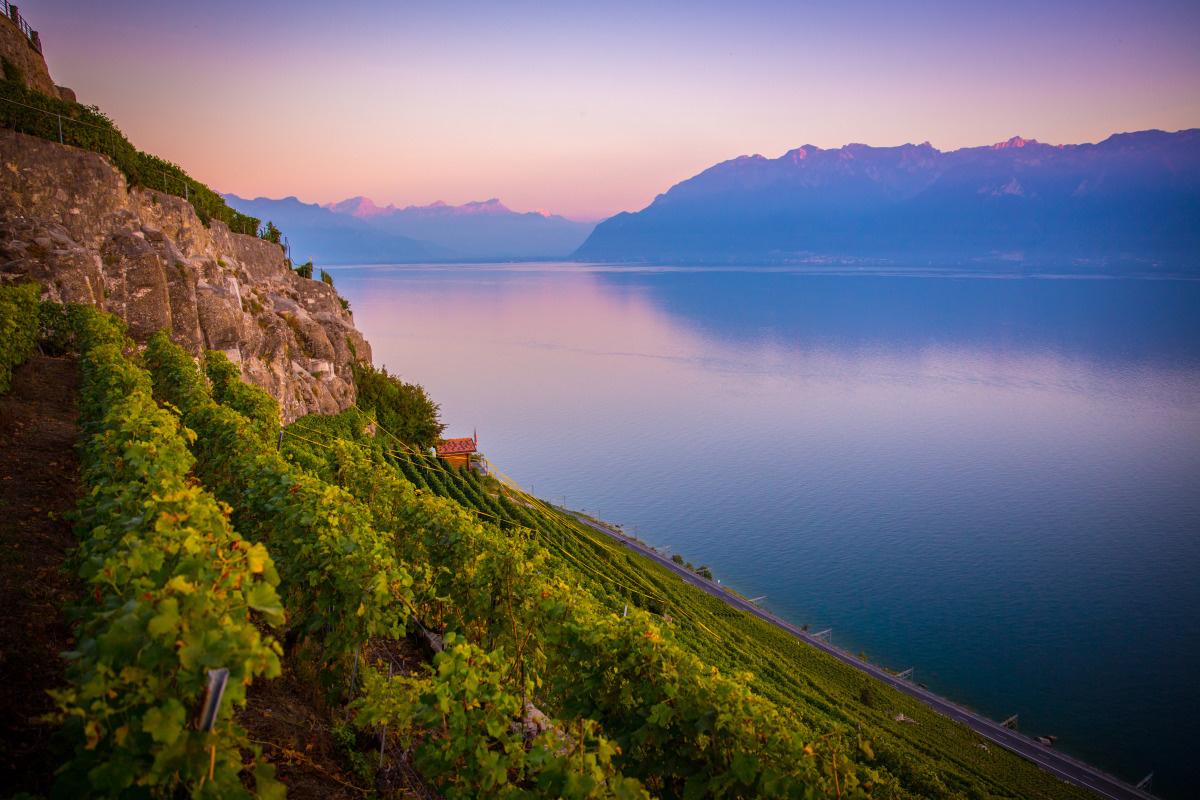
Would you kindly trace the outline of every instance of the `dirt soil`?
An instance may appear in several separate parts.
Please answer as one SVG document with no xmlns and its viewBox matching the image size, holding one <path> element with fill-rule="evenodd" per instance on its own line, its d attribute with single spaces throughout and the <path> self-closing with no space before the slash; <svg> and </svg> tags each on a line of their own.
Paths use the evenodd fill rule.
<svg viewBox="0 0 1200 800">
<path fill-rule="evenodd" d="M 15 371 L 12 390 L 0 398 L 0 575 L 0 607 L 4 613 L 0 627 L 0 784 L 5 795 L 21 792 L 48 793 L 56 767 L 66 758 L 56 745 L 54 727 L 36 720 L 54 707 L 46 691 L 64 684 L 64 662 L 60 654 L 74 645 L 64 609 L 78 597 L 79 584 L 64 571 L 64 563 L 76 540 L 66 516 L 76 505 L 78 495 L 77 426 L 78 365 L 74 359 L 36 356 Z"/>
<path fill-rule="evenodd" d="M 378 734 L 356 731 L 346 722 L 336 722 L 347 715 L 324 702 L 320 681 L 300 648 L 284 661 L 284 674 L 276 680 L 255 682 L 249 689 L 246 708 L 238 714 L 238 721 L 247 731 L 251 740 L 262 748 L 264 756 L 276 766 L 277 776 L 287 787 L 289 800 L 347 800 L 366 797 L 435 799 L 439 796 L 426 785 L 411 765 L 411 754 L 385 742 L 385 757 L 380 769 Z M 371 641 L 362 650 L 363 661 L 383 670 L 390 664 L 395 675 L 415 674 L 427 663 L 427 657 L 408 639 L 397 641 Z M 353 772 L 353 759 L 369 764 L 374 779 Z"/>
</svg>

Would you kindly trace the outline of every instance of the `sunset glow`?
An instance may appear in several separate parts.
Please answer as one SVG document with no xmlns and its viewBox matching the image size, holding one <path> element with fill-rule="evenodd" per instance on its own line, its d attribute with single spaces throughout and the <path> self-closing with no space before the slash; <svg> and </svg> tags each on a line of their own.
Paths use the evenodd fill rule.
<svg viewBox="0 0 1200 800">
<path fill-rule="evenodd" d="M 1193 3 L 872 3 L 558 3 L 198 3 L 26 1 L 21 11 L 45 36 L 52 75 L 112 115 L 140 147 L 169 155 L 214 188 L 250 197 L 292 195 L 321 204 L 363 194 L 382 204 L 456 203 L 497 197 L 516 210 L 542 209 L 589 220 L 643 207 L 661 190 L 717 161 L 755 152 L 774 157 L 807 143 L 832 148 L 853 141 L 882 145 L 927 141 L 942 149 L 1004 141 L 1016 135 L 1054 143 L 1096 141 L 1116 131 L 1189 128 L 1200 124 L 1200 7 Z"/>
</svg>

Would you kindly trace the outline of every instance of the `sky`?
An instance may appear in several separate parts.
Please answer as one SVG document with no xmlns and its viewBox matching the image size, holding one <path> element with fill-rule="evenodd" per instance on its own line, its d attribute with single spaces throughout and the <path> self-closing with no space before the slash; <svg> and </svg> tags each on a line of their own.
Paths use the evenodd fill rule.
<svg viewBox="0 0 1200 800">
<path fill-rule="evenodd" d="M 21 12 L 40 31 L 53 77 L 111 115 L 138 147 L 176 162 L 218 191 L 325 203 L 363 194 L 382 204 L 459 203 L 498 197 L 514 210 L 543 210 L 589 220 L 644 207 L 668 187 L 720 161 L 754 152 L 773 157 L 804 144 L 834 148 L 853 141 L 879 146 L 926 141 L 943 150 L 1023 137 L 1054 143 L 1098 141 L 1117 131 L 1200 127 L 1200 2 L 1053 2 L 801 2 L 655 2 L 393 0 L 252 2 L 160 0 L 23 0 Z"/>
</svg>

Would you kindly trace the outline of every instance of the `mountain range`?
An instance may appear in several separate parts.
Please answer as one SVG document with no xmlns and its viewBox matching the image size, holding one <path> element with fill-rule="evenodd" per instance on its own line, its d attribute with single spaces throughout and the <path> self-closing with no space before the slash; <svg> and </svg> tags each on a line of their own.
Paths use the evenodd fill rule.
<svg viewBox="0 0 1200 800">
<path fill-rule="evenodd" d="M 249 199 L 226 193 L 225 200 L 237 210 L 275 223 L 287 235 L 294 261 L 311 259 L 321 264 L 361 264 L 436 261 L 565 258 L 584 241 L 594 225 L 540 212 L 515 212 L 496 199 L 454 206 L 439 202 L 424 206 L 380 206 L 363 196 L 323 205 L 302 202 L 294 197 Z"/>
<path fill-rule="evenodd" d="M 713 263 L 891 262 L 904 264 L 986 262 L 1075 265 L 1085 268 L 1123 264 L 1200 266 L 1200 128 L 1169 133 L 1155 130 L 1114 135 L 1097 144 L 1051 145 L 1015 137 L 999 144 L 943 152 L 926 143 L 882 148 L 853 143 L 834 150 L 805 145 L 773 159 L 753 154 L 722 162 L 674 186 L 637 213 L 621 213 L 600 223 L 573 256 L 581 260 Z"/>
</svg>

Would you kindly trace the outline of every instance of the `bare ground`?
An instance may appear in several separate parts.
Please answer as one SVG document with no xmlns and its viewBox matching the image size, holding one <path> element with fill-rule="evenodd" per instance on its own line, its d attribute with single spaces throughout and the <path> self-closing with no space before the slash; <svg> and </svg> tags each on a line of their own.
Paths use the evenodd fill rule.
<svg viewBox="0 0 1200 800">
<path fill-rule="evenodd" d="M 78 464 L 74 447 L 78 435 L 77 422 L 78 368 L 75 359 L 36 356 L 16 370 L 11 391 L 0 399 L 0 576 L 0 609 L 4 610 L 0 628 L 0 784 L 7 793 L 49 791 L 55 769 L 65 756 L 56 746 L 53 726 L 37 721 L 54 707 L 46 691 L 63 685 L 65 669 L 61 653 L 71 648 L 73 641 L 64 609 L 78 596 L 79 585 L 64 569 L 64 563 L 76 540 L 66 516 L 76 505 L 78 490 Z"/>
</svg>

